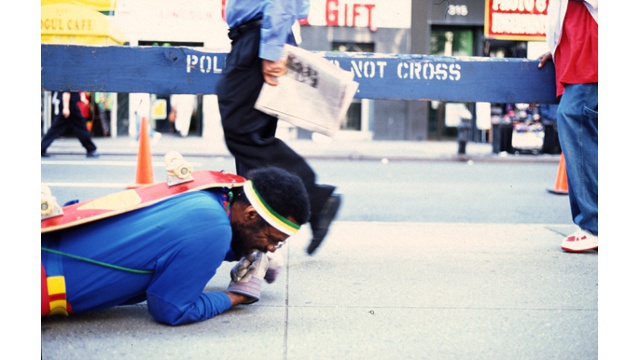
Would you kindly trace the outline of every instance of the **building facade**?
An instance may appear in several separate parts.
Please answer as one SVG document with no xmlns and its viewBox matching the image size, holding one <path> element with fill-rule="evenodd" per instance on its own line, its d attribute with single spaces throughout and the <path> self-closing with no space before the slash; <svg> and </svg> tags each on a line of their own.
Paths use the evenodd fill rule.
<svg viewBox="0 0 640 360">
<path fill-rule="evenodd" d="M 496 35 L 500 30 L 500 24 L 514 24 L 508 16 L 529 11 L 526 7 L 544 5 L 544 10 L 548 0 L 501 1 L 497 0 L 456 0 L 438 1 L 416 0 L 312 0 L 309 18 L 299 23 L 300 47 L 314 51 L 366 52 L 377 53 L 445 55 L 452 56 L 535 57 L 543 52 L 541 36 L 518 36 Z M 428 140 L 455 139 L 462 119 L 470 121 L 472 129 L 469 141 L 488 142 L 492 116 L 498 104 L 446 103 L 435 101 L 417 101 L 356 99 L 349 108 L 337 137 L 367 140 Z M 114 8 L 107 12 L 126 36 L 125 46 L 180 46 L 203 47 L 210 51 L 227 52 L 230 46 L 224 15 L 225 0 L 120 0 L 110 2 Z M 118 94 L 112 107 L 115 114 L 112 135 L 130 135 L 135 133 L 134 111 L 141 98 L 149 97 L 150 103 L 149 116 L 155 129 L 164 132 L 170 132 L 171 94 Z M 189 135 L 216 138 L 222 138 L 222 133 L 215 95 L 197 95 Z M 288 128 L 283 134 L 299 138 L 309 138 L 313 135 L 304 130 Z M 502 18 L 493 15 L 498 11 L 505 11 Z M 489 32 L 484 24 L 489 22 L 493 25 Z M 536 53 L 528 54 L 528 49 L 536 49 Z M 69 0 L 75 3 L 83 1 Z"/>
</svg>

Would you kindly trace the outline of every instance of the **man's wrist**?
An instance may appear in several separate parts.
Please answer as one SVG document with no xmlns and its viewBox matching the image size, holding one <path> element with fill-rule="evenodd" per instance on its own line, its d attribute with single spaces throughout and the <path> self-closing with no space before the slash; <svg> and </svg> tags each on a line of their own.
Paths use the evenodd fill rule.
<svg viewBox="0 0 640 360">
<path fill-rule="evenodd" d="M 272 45 L 266 44 L 262 44 L 260 50 L 259 57 L 264 60 L 268 60 L 273 62 L 277 61 L 281 59 L 283 54 L 283 46 Z"/>
<path fill-rule="evenodd" d="M 230 291 L 224 291 L 225 294 L 229 297 L 231 301 L 232 307 L 237 305 L 242 304 L 253 299 L 247 296 L 241 294 L 229 292 Z"/>
</svg>

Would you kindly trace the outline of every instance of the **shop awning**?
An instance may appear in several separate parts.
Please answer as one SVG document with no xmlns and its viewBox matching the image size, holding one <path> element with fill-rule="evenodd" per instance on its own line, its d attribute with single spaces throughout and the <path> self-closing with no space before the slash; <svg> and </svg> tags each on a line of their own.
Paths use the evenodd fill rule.
<svg viewBox="0 0 640 360">
<path fill-rule="evenodd" d="M 115 10 L 116 0 L 41 0 L 41 6 L 50 5 L 65 4 L 69 4 L 83 6 L 87 7 L 99 12 L 106 13 L 110 12 Z"/>
<path fill-rule="evenodd" d="M 103 14 L 96 10 L 101 3 L 106 3 L 106 1 L 78 1 L 69 3 L 74 1 L 50 1 L 42 1 L 41 10 L 41 43 L 46 44 L 104 45 L 123 45 L 126 41 L 124 34 L 116 25 L 112 23 L 112 18 Z M 78 3 L 96 3 L 95 7 L 77 4 Z"/>
</svg>

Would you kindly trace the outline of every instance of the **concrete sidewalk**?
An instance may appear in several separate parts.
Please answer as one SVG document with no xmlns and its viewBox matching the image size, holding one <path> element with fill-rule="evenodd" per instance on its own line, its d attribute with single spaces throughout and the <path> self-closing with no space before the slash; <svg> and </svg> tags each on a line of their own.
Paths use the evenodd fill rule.
<svg viewBox="0 0 640 360">
<path fill-rule="evenodd" d="M 310 234 L 307 226 L 284 246 L 285 268 L 273 285 L 264 284 L 262 300 L 252 305 L 240 306 L 205 322 L 177 327 L 164 326 L 154 322 L 143 304 L 62 318 L 42 319 L 42 359 L 391 359 L 598 359 L 598 252 L 582 254 L 563 253 L 559 247 L 560 239 L 574 230 L 570 225 L 336 222 L 322 247 L 312 258 L 304 252 Z M 225 264 L 207 286 L 207 290 L 224 290 L 228 284 L 230 264 Z"/>
<path fill-rule="evenodd" d="M 454 141 L 392 141 L 370 140 L 336 139 L 324 138 L 320 140 L 286 140 L 287 144 L 303 156 L 310 159 L 395 160 L 468 161 L 540 161 L 559 162 L 559 155 L 540 154 L 536 155 L 528 154 L 510 154 L 506 153 L 494 154 L 492 150 L 492 145 L 487 143 L 467 143 L 464 155 L 458 155 L 458 143 Z M 200 137 L 189 137 L 183 138 L 170 134 L 166 134 L 157 142 L 150 142 L 151 151 L 153 155 L 161 156 L 172 150 L 178 151 L 185 156 L 230 157 L 229 152 L 222 138 L 209 139 Z M 138 155 L 139 145 L 133 137 L 122 136 L 114 138 L 97 138 L 93 139 L 98 148 L 98 152 L 104 155 Z M 55 155 L 85 155 L 85 150 L 75 137 L 58 138 L 48 149 L 48 153 Z"/>
<path fill-rule="evenodd" d="M 323 245 L 312 258 L 304 252 L 310 236 L 308 225 L 282 249 L 285 260 L 284 270 L 274 284 L 264 284 L 262 300 L 252 305 L 240 306 L 205 322 L 177 327 L 156 324 L 142 304 L 64 318 L 46 318 L 41 321 L 42 359 L 284 359 L 289 360 L 332 359 L 598 359 L 598 253 L 567 254 L 558 247 L 562 238 L 574 231 L 574 225 L 520 224 L 491 224 L 336 221 Z M 349 140 L 320 141 L 296 140 L 287 143 L 308 159 L 396 160 L 419 161 L 559 161 L 559 155 L 529 155 L 493 154 L 490 144 L 467 143 L 467 154 L 459 157 L 456 142 L 357 141 Z M 181 138 L 166 135 L 150 147 L 156 157 L 174 149 L 186 156 L 230 157 L 223 141 L 196 137 Z M 138 155 L 139 144 L 128 137 L 93 139 L 103 155 Z M 84 150 L 75 137 L 55 140 L 49 151 L 53 156 L 84 155 Z M 206 287 L 211 291 L 227 289 L 231 264 L 224 264 Z"/>
</svg>

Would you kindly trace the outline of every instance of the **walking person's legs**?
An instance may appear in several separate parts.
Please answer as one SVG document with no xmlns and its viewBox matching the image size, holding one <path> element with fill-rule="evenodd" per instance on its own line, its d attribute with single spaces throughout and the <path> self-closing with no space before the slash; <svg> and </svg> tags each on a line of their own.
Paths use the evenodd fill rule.
<svg viewBox="0 0 640 360">
<path fill-rule="evenodd" d="M 72 129 L 74 134 L 78 139 L 86 151 L 87 157 L 95 157 L 99 155 L 96 153 L 97 147 L 91 139 L 91 135 L 87 127 L 85 118 L 76 114 L 72 111 L 70 115 L 67 119 Z"/>
<path fill-rule="evenodd" d="M 43 137 L 41 141 L 41 156 L 46 157 L 48 156 L 47 151 L 52 142 L 61 136 L 66 132 L 68 128 L 68 124 L 67 120 L 63 116 L 59 115 L 54 120 L 51 127 L 48 130 Z"/>
</svg>

